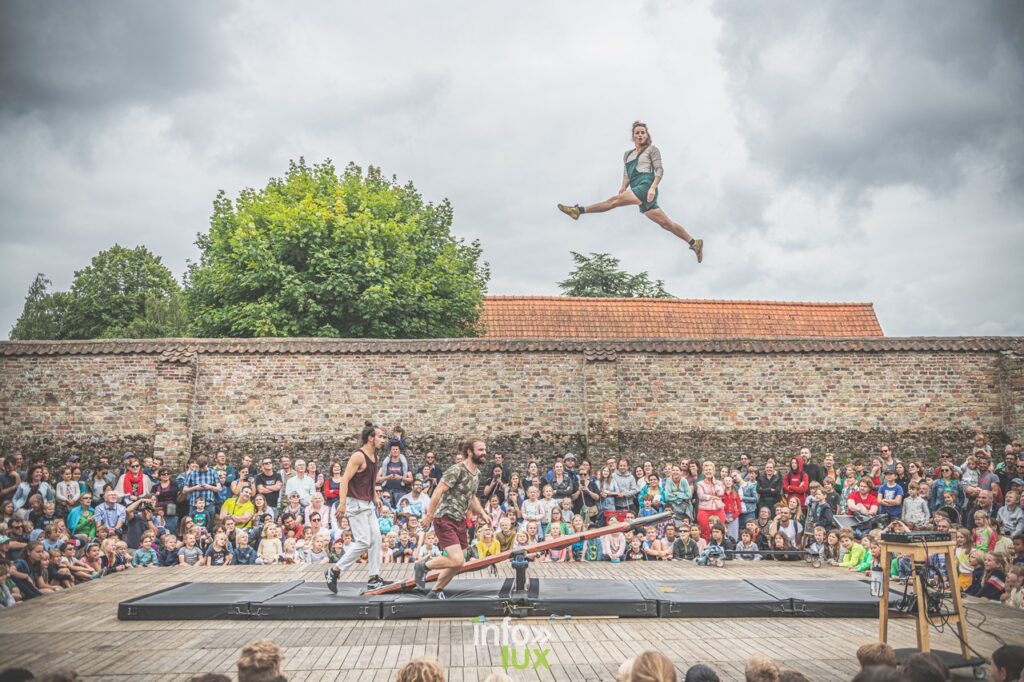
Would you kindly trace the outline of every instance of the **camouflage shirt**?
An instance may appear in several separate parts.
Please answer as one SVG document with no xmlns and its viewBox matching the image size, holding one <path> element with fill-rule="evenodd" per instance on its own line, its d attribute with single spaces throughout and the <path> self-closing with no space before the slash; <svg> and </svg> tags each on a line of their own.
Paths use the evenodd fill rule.
<svg viewBox="0 0 1024 682">
<path fill-rule="evenodd" d="M 442 495 L 435 512 L 435 516 L 443 516 L 456 521 L 464 520 L 470 503 L 478 489 L 479 469 L 475 474 L 470 472 L 465 465 L 460 463 L 450 467 L 443 473 L 442 482 L 448 486 L 448 490 Z"/>
</svg>

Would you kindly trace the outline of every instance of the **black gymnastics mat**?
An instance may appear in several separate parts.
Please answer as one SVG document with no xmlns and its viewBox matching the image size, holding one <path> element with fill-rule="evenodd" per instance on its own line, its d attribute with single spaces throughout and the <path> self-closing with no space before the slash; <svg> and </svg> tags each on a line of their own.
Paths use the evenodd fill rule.
<svg viewBox="0 0 1024 682">
<path fill-rule="evenodd" d="M 868 582 L 847 580 L 698 580 L 676 581 L 636 580 L 529 579 L 527 608 L 514 604 L 511 579 L 458 579 L 447 586 L 445 600 L 435 600 L 412 591 L 363 598 L 364 583 L 338 583 L 338 594 L 331 594 L 322 581 L 293 581 L 278 583 L 183 583 L 118 604 L 119 620 L 215 620 L 220 619 L 311 620 L 380 620 L 517 616 L 574 617 L 602 616 L 629 617 L 720 618 L 798 616 L 811 617 L 878 617 L 878 598 L 870 596 Z M 892 592 L 890 604 L 899 598 Z"/>
<path fill-rule="evenodd" d="M 208 620 L 248 618 L 249 605 L 254 600 L 261 601 L 289 591 L 302 584 L 302 580 L 277 583 L 181 583 L 147 595 L 118 603 L 118 620 Z"/>
<path fill-rule="evenodd" d="M 879 598 L 871 596 L 869 584 L 865 581 L 853 580 L 750 580 L 641 581 L 641 591 L 649 598 L 657 598 L 659 617 L 707 618 L 736 617 L 781 617 L 786 616 L 852 618 L 876 618 L 879 612 Z M 890 591 L 890 608 L 894 607 L 900 598 L 895 591 Z"/>
<path fill-rule="evenodd" d="M 789 581 L 752 579 L 748 582 L 778 600 L 779 604 L 789 609 L 791 615 L 838 618 L 864 618 L 877 617 L 879 613 L 879 597 L 870 595 L 870 586 L 868 582 L 856 580 L 793 580 Z M 891 588 L 890 593 L 890 608 L 894 607 L 900 599 Z"/>
</svg>

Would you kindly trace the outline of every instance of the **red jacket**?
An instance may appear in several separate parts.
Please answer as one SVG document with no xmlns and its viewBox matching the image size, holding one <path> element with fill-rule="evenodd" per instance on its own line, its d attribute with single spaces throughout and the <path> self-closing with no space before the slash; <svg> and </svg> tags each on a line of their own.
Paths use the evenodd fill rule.
<svg viewBox="0 0 1024 682">
<path fill-rule="evenodd" d="M 742 512 L 742 504 L 740 496 L 732 487 L 727 487 L 725 494 L 723 496 L 724 509 L 727 522 L 739 517 Z"/>
<path fill-rule="evenodd" d="M 783 491 L 787 499 L 794 497 L 798 498 L 801 506 L 804 506 L 807 493 L 809 486 L 809 478 L 807 474 L 803 472 L 803 462 L 801 457 L 793 457 L 790 462 L 790 467 L 783 479 Z M 795 472 L 791 469 L 794 461 L 798 464 Z"/>
</svg>

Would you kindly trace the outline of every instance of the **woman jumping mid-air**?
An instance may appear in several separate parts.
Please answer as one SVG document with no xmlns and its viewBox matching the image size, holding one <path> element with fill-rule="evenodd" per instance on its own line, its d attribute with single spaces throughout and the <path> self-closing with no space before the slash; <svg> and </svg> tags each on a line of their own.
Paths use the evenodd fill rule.
<svg viewBox="0 0 1024 682">
<path fill-rule="evenodd" d="M 663 228 L 687 242 L 696 255 L 699 264 L 703 260 L 703 240 L 694 238 L 680 225 L 672 221 L 657 203 L 657 187 L 662 178 L 663 172 L 660 152 L 652 143 L 646 124 L 636 120 L 632 126 L 632 136 L 634 148 L 624 154 L 625 169 L 621 188 L 618 194 L 604 201 L 588 206 L 558 204 L 558 208 L 575 220 L 582 214 L 604 212 L 617 207 L 638 205 L 642 213 Z"/>
</svg>

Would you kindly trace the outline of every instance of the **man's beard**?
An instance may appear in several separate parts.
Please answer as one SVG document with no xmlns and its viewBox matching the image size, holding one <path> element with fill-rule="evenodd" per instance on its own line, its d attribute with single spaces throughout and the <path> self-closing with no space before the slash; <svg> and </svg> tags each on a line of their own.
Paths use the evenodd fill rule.
<svg viewBox="0 0 1024 682">
<path fill-rule="evenodd" d="M 480 454 L 472 453 L 471 458 L 474 463 L 478 465 L 483 464 L 486 460 L 486 454 Z"/>
</svg>

